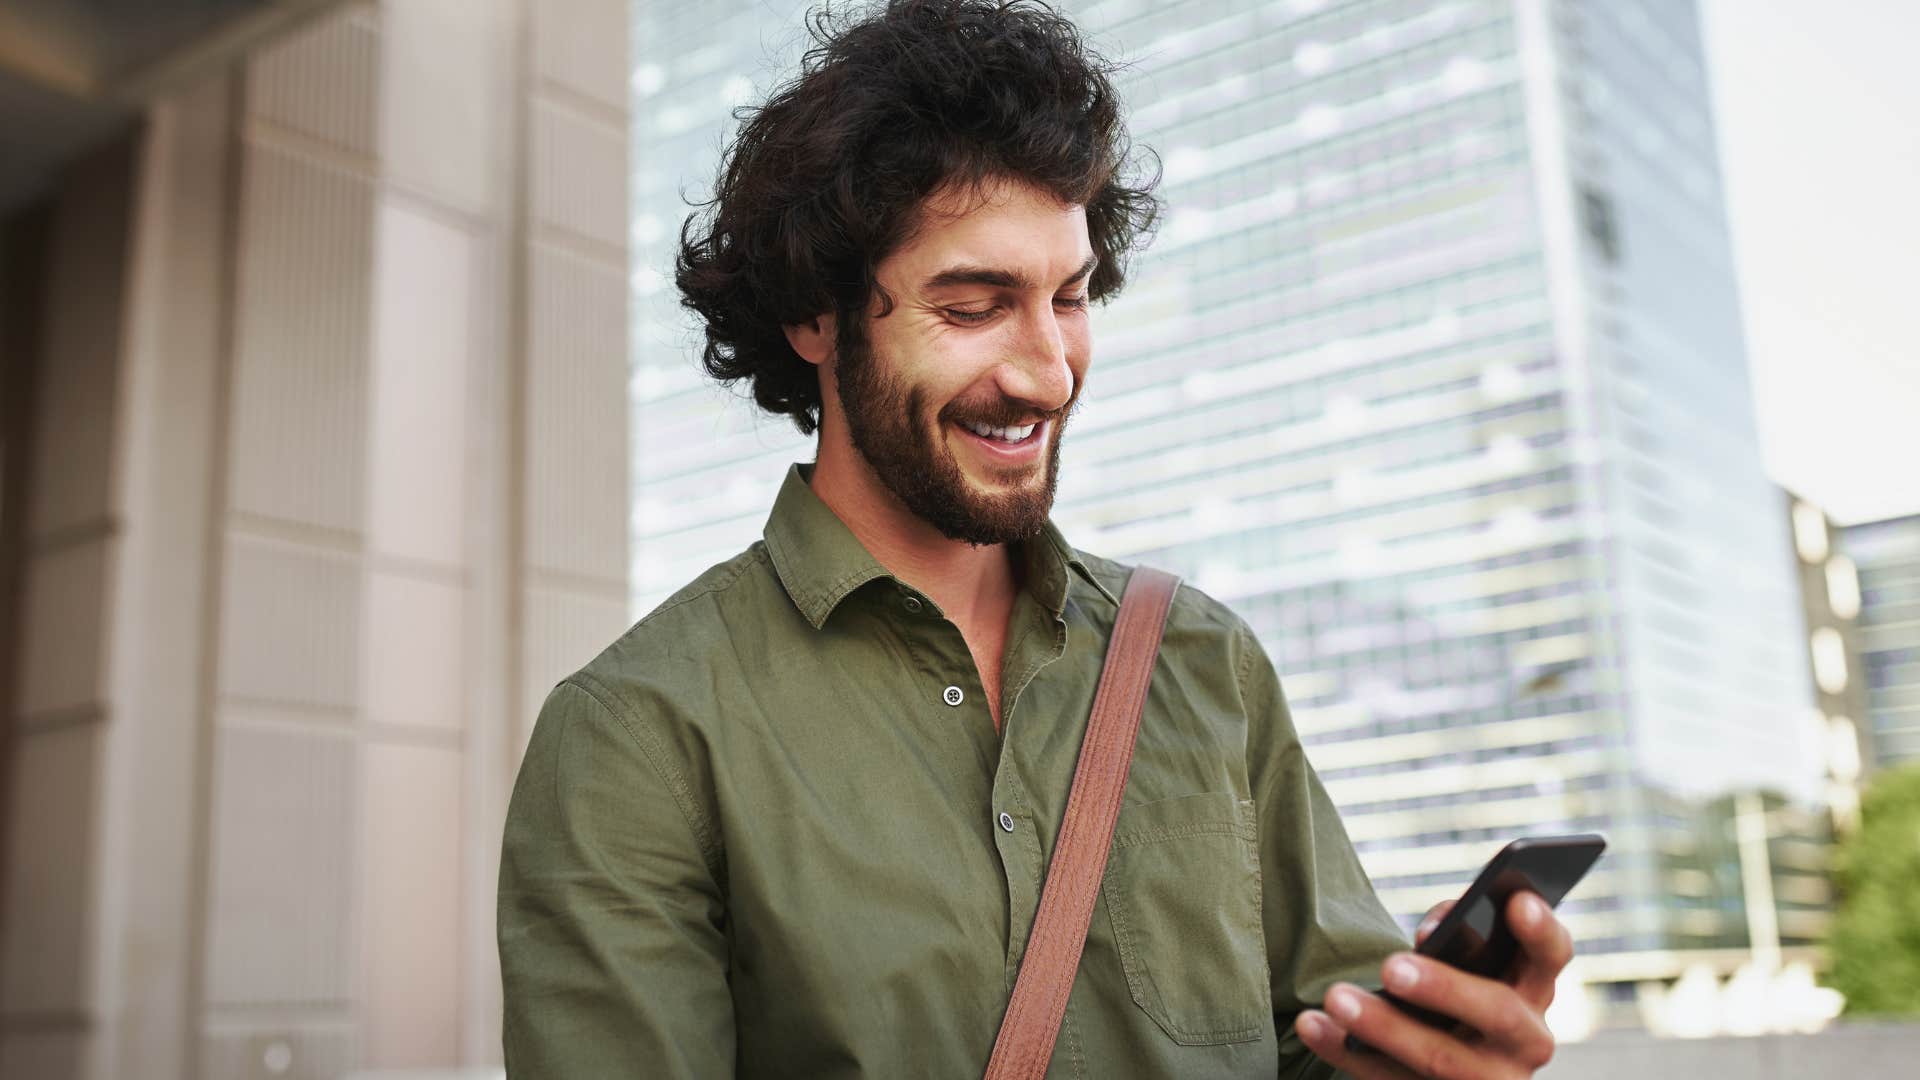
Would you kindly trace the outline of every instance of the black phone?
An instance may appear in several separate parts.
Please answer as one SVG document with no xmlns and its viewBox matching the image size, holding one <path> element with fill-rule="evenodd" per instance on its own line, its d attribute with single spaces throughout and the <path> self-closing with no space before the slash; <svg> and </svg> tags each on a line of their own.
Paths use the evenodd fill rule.
<svg viewBox="0 0 1920 1080">
<path fill-rule="evenodd" d="M 1590 869 L 1604 850 L 1607 842 L 1598 833 L 1520 838 L 1511 842 L 1496 853 L 1431 934 L 1417 947 L 1416 952 L 1476 975 L 1497 978 L 1505 973 L 1516 957 L 1519 945 L 1506 923 L 1505 913 L 1509 900 L 1520 890 L 1532 890 L 1554 908 Z M 1379 995 L 1418 1021 L 1446 1029 L 1455 1023 L 1454 1019 L 1397 999 L 1384 991 Z M 1349 1035 L 1348 1049 L 1365 1049 L 1364 1045 Z"/>
</svg>

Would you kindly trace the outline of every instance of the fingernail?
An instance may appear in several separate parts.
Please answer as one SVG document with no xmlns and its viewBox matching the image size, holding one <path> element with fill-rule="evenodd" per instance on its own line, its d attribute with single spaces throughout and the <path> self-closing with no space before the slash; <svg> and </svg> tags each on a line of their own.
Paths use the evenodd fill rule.
<svg viewBox="0 0 1920 1080">
<path fill-rule="evenodd" d="M 1350 1023 L 1356 1019 L 1360 1012 L 1360 1003 L 1356 993 L 1349 989 L 1337 987 L 1329 991 L 1327 999 L 1328 1012 L 1344 1023 Z"/>
<path fill-rule="evenodd" d="M 1529 927 L 1535 926 L 1542 922 L 1546 916 L 1548 910 L 1543 900 L 1535 894 L 1526 893 L 1523 900 L 1523 916 Z"/>
<path fill-rule="evenodd" d="M 1327 1020 L 1317 1012 L 1307 1011 L 1301 1014 L 1298 1024 L 1302 1035 L 1310 1040 L 1318 1040 L 1328 1038 L 1330 1034 Z"/>
<path fill-rule="evenodd" d="M 1396 956 L 1387 962 L 1384 972 L 1384 977 L 1388 987 L 1397 992 L 1404 992 L 1410 990 L 1418 983 L 1420 976 L 1417 964 L 1403 956 Z"/>
</svg>

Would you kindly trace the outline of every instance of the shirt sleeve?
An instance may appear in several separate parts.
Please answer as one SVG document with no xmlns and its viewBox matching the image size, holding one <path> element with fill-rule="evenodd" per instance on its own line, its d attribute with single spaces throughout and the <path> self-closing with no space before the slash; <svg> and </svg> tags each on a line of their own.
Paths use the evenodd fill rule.
<svg viewBox="0 0 1920 1080">
<path fill-rule="evenodd" d="M 504 991 L 503 1037 L 506 1072 L 516 1080 L 647 1076 L 668 1078 L 732 1076 L 735 1044 L 719 855 L 702 838 L 683 776 L 594 690 L 571 681 L 556 687 L 541 710 L 516 782 L 505 827 L 498 898 L 498 940 Z"/>
<path fill-rule="evenodd" d="M 1268 950 L 1275 1025 L 1280 1038 L 1280 1078 L 1314 1080 L 1337 1075 L 1300 1042 L 1292 1023 L 1303 1008 L 1318 1007 L 1331 983 L 1343 981 L 1378 989 L 1380 965 L 1390 953 L 1409 947 L 1398 925 L 1380 903 L 1332 803 L 1303 751 L 1272 663 L 1249 629 L 1239 629 L 1239 680 L 1248 722 L 1250 780 L 1259 824 L 1259 851 L 1263 888 L 1263 927 Z"/>
</svg>

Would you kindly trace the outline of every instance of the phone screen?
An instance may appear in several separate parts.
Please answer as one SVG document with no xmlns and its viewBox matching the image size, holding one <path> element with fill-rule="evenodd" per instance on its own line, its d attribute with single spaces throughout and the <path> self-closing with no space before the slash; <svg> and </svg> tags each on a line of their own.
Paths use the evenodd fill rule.
<svg viewBox="0 0 1920 1080">
<path fill-rule="evenodd" d="M 1504 909 L 1514 894 L 1525 889 L 1537 893 L 1551 907 L 1556 906 L 1594 863 L 1605 848 L 1605 839 L 1595 834 L 1516 839 L 1496 854 L 1418 951 L 1466 971 L 1492 977 L 1501 976 L 1513 960 L 1518 945 L 1504 922 Z"/>
<path fill-rule="evenodd" d="M 1495 931 L 1499 916 L 1492 896 L 1483 892 L 1466 899 L 1455 909 L 1459 912 L 1457 928 L 1441 943 L 1442 951 L 1427 953 L 1455 967 L 1474 972 L 1489 972 L 1498 964 L 1498 958 L 1490 955 L 1494 947 Z"/>
</svg>

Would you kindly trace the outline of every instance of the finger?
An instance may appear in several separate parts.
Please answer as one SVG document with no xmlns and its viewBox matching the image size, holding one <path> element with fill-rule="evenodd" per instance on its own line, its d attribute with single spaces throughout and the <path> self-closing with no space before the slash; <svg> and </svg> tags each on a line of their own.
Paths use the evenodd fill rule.
<svg viewBox="0 0 1920 1080">
<path fill-rule="evenodd" d="M 1520 996 L 1537 1009 L 1543 1010 L 1552 1003 L 1558 977 L 1573 957 L 1573 941 L 1565 926 L 1538 895 L 1530 891 L 1522 891 L 1508 901 L 1507 918 L 1521 949 L 1510 980 Z"/>
<path fill-rule="evenodd" d="M 1391 956 L 1381 970 L 1387 989 L 1402 1001 L 1429 1009 L 1458 1021 L 1479 1033 L 1484 1043 L 1501 1051 L 1507 1057 L 1538 1069 L 1553 1055 L 1554 1040 L 1544 1021 L 1543 1010 L 1523 998 L 1515 988 L 1496 980 L 1473 975 L 1443 963 L 1410 952 Z"/>
<path fill-rule="evenodd" d="M 1425 941 L 1445 916 L 1455 906 L 1456 900 L 1444 900 L 1432 907 L 1422 918 L 1416 929 L 1414 941 L 1417 946 Z"/>
<path fill-rule="evenodd" d="M 1417 1076 L 1446 1080 L 1481 1080 L 1510 1075 L 1515 1069 L 1493 1057 L 1488 1046 L 1471 1044 L 1457 1036 L 1419 1022 L 1386 1001 L 1355 986 L 1343 983 L 1334 985 L 1327 994 L 1326 1009 L 1335 1022 L 1376 1051 Z M 1503 986 L 1499 989 L 1512 996 L 1511 989 Z"/>
<path fill-rule="evenodd" d="M 1321 1059 L 1355 1080 L 1418 1080 L 1412 1074 L 1376 1051 L 1349 1049 L 1346 1044 L 1348 1031 L 1324 1012 L 1317 1010 L 1305 1010 L 1296 1018 L 1295 1028 L 1303 1042 Z"/>
</svg>

